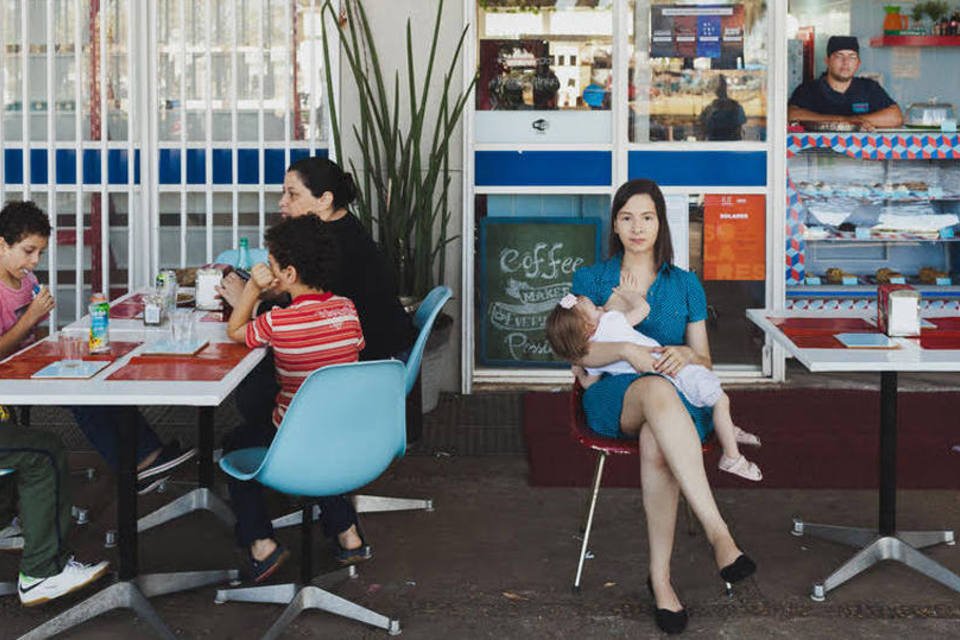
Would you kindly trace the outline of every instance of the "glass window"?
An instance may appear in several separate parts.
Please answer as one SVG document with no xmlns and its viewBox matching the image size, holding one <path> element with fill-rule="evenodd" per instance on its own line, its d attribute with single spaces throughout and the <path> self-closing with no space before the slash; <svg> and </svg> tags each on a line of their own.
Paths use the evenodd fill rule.
<svg viewBox="0 0 960 640">
<path fill-rule="evenodd" d="M 597 241 L 604 241 L 608 228 L 610 197 L 604 194 L 499 194 L 475 196 L 475 212 L 477 220 L 476 247 L 476 317 L 475 333 L 476 365 L 481 366 L 537 366 L 566 367 L 570 365 L 554 355 L 545 337 L 545 323 L 547 316 L 562 296 L 569 292 L 574 270 L 583 264 L 590 264 L 603 257 L 605 250 L 602 242 L 598 253 Z"/>
<path fill-rule="evenodd" d="M 158 73 L 160 136 L 161 141 L 180 141 L 184 118 L 187 141 L 205 140 L 206 136 L 206 113 L 209 97 L 212 125 L 210 136 L 215 141 L 233 140 L 233 111 L 236 107 L 237 139 L 245 141 L 258 141 L 262 111 L 264 141 L 281 141 L 288 135 L 291 140 L 325 139 L 323 105 L 325 98 L 320 5 L 309 0 L 254 2 L 250 0 L 210 0 L 210 16 L 205 15 L 207 5 L 174 0 L 163 0 L 158 7 Z M 208 63 L 205 23 L 212 20 Z M 181 10 L 184 16 L 184 25 L 180 24 Z"/>
<path fill-rule="evenodd" d="M 629 99 L 629 141 L 639 143 L 661 141 L 723 141 L 744 140 L 763 141 L 766 137 L 767 32 L 766 3 L 761 0 L 745 0 L 737 3 L 703 0 L 695 4 L 666 0 L 632 0 L 633 21 L 630 26 Z"/>
<path fill-rule="evenodd" d="M 760 195 L 692 194 L 688 196 L 689 224 L 689 269 L 697 274 L 704 288 L 708 305 L 706 324 L 713 364 L 761 366 L 764 333 L 745 317 L 744 309 L 765 307 L 765 197 Z"/>
<path fill-rule="evenodd" d="M 609 115 L 613 64 L 612 45 L 613 37 L 612 2 L 604 0 L 568 1 L 560 0 L 481 0 L 477 6 L 479 77 L 476 92 L 477 142 L 610 142 L 611 134 Z"/>
</svg>

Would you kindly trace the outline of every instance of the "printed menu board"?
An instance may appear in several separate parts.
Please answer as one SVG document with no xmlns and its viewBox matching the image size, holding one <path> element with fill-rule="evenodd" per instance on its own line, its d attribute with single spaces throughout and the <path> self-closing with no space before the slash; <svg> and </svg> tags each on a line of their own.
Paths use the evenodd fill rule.
<svg viewBox="0 0 960 640">
<path fill-rule="evenodd" d="M 703 279 L 726 281 L 765 281 L 765 195 L 747 194 L 730 195 L 708 194 L 704 199 L 703 236 Z"/>
<path fill-rule="evenodd" d="M 737 68 L 743 63 L 744 15 L 742 4 L 725 5 L 651 5 L 651 35 L 650 56 L 676 58 L 710 58 L 714 60 L 711 68 L 718 69 Z"/>
<path fill-rule="evenodd" d="M 581 266 L 597 262 L 600 254 L 600 220 L 596 218 L 571 218 L 487 217 L 480 221 L 479 287 L 481 300 L 478 321 L 479 344 L 478 359 L 484 365 L 569 366 L 554 355 L 545 335 L 546 318 L 562 297 L 570 291 L 574 271 Z"/>
</svg>

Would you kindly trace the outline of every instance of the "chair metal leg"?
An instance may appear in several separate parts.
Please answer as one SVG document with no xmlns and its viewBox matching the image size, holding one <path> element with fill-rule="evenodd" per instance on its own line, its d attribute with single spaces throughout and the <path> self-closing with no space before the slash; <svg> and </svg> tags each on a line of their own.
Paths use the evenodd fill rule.
<svg viewBox="0 0 960 640">
<path fill-rule="evenodd" d="M 941 531 L 898 531 L 897 536 L 899 539 L 916 549 L 920 549 L 939 544 L 944 544 L 951 546 L 956 544 L 955 536 L 953 530 L 945 530 Z"/>
<path fill-rule="evenodd" d="M 17 593 L 17 583 L 0 583 L 0 596 L 10 595 Z"/>
<path fill-rule="evenodd" d="M 39 640 L 49 638 L 81 624 L 108 611 L 125 608 L 130 609 L 150 626 L 157 636 L 169 640 L 175 640 L 176 636 L 163 621 L 150 604 L 136 583 L 123 581 L 113 584 L 20 637 L 20 640 Z"/>
<path fill-rule="evenodd" d="M 154 511 L 138 519 L 137 526 L 138 532 L 142 532 L 165 523 L 194 511 L 205 510 L 212 512 L 228 527 L 232 529 L 235 523 L 235 517 L 227 503 L 208 487 L 198 487 Z"/>
<path fill-rule="evenodd" d="M 147 574 L 139 576 L 134 580 L 147 598 L 190 590 L 209 585 L 237 580 L 239 576 L 239 571 L 235 569 L 223 570 L 182 572 Z"/>
<path fill-rule="evenodd" d="M 395 636 L 401 633 L 399 620 L 392 619 L 313 585 L 309 585 L 302 588 L 295 596 L 276 622 L 271 627 L 263 637 L 263 640 L 276 640 L 301 612 L 311 609 L 317 609 L 354 620 L 375 627 L 387 630 L 390 636 Z"/>
<path fill-rule="evenodd" d="M 400 633 L 399 621 L 391 619 L 327 591 L 319 585 L 327 586 L 357 575 L 356 566 L 350 566 L 315 578 L 307 585 L 302 586 L 292 583 L 234 589 L 219 589 L 214 600 L 218 605 L 227 602 L 249 602 L 288 605 L 280 617 L 262 638 L 277 638 L 302 611 L 309 609 L 319 609 L 387 630 L 392 636 Z"/>
<path fill-rule="evenodd" d="M 275 604 L 287 604 L 291 602 L 297 591 L 298 586 L 294 583 L 287 583 L 263 586 L 217 590 L 214 602 L 219 605 L 228 602 L 245 602 Z"/>
<path fill-rule="evenodd" d="M 573 592 L 579 592 L 581 579 L 585 560 L 588 550 L 588 545 L 597 503 L 599 490 L 600 488 L 604 466 L 607 454 L 599 451 L 597 464 L 592 485 L 589 508 L 588 509 L 576 574 L 573 586 Z"/>
<path fill-rule="evenodd" d="M 298 525 L 302 523 L 302 510 L 298 510 L 276 518 L 271 521 L 271 525 L 275 529 L 283 528 Z M 314 521 L 319 520 L 320 514 L 320 506 L 314 503 L 312 512 Z"/>
<path fill-rule="evenodd" d="M 366 513 L 411 510 L 424 510 L 431 513 L 434 509 L 432 499 L 407 498 L 367 495 L 357 495 L 353 497 L 356 513 Z"/>
<path fill-rule="evenodd" d="M 434 510 L 432 499 L 402 498 L 367 495 L 357 495 L 352 498 L 357 514 L 366 513 L 400 511 L 411 510 L 423 510 L 429 512 Z M 276 529 L 299 525 L 302 520 L 302 512 L 298 510 L 276 518 L 272 520 L 272 527 Z M 320 507 L 315 504 L 313 512 L 314 521 L 320 518 Z"/>
<path fill-rule="evenodd" d="M 869 544 L 879 536 L 877 529 L 821 524 L 807 523 L 798 518 L 794 518 L 791 534 L 798 537 L 808 535 L 853 547 L 861 548 Z"/>
</svg>

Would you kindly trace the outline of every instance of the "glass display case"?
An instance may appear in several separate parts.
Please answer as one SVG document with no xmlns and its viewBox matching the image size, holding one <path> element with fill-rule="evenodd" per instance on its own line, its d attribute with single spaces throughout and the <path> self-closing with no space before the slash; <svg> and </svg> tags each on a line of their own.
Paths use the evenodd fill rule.
<svg viewBox="0 0 960 640">
<path fill-rule="evenodd" d="M 870 309 L 875 305 L 876 285 L 883 283 L 911 284 L 920 290 L 926 305 L 956 304 L 960 297 L 957 254 L 960 226 L 960 139 L 956 134 L 795 134 L 788 136 L 787 308 L 846 306 Z"/>
</svg>

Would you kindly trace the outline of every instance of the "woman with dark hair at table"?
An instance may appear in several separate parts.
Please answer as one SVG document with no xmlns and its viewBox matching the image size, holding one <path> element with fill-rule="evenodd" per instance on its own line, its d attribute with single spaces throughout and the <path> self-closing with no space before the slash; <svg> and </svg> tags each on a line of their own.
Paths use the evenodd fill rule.
<svg viewBox="0 0 960 640">
<path fill-rule="evenodd" d="M 622 360 L 629 362 L 639 374 L 605 375 L 584 392 L 583 405 L 589 428 L 606 437 L 639 438 L 643 503 L 646 516 L 650 554 L 648 585 L 654 597 L 657 625 L 666 633 L 679 633 L 686 627 L 688 615 L 672 586 L 670 568 L 679 496 L 681 491 L 703 526 L 723 581 L 735 584 L 754 573 L 757 565 L 737 547 L 716 505 L 704 469 L 701 442 L 713 429 L 710 408 L 692 406 L 664 375 L 674 375 L 687 363 L 712 367 L 705 324 L 707 299 L 697 276 L 672 264 L 673 254 L 663 195 L 657 184 L 649 180 L 631 180 L 616 192 L 611 209 L 610 259 L 575 271 L 572 293 L 589 297 L 597 305 L 604 305 L 623 276 L 636 284 L 644 293 L 652 311 L 636 328 L 665 346 L 653 349 L 630 343 L 591 343 L 580 365 L 598 367 Z"/>
<path fill-rule="evenodd" d="M 360 360 L 366 361 L 396 357 L 403 359 L 416 338 L 417 332 L 410 317 L 399 302 L 395 275 L 388 265 L 385 257 L 361 222 L 347 207 L 358 197 L 353 177 L 327 158 L 309 157 L 294 162 L 286 172 L 279 206 L 282 217 L 316 216 L 325 223 L 324 227 L 335 238 L 339 249 L 338 276 L 331 290 L 334 294 L 348 298 L 355 304 L 367 346 L 360 352 Z M 268 355 L 239 386 L 235 396 L 238 410 L 247 422 L 263 425 L 270 418 L 278 389 L 272 355 Z M 355 528 L 338 536 L 338 559 L 342 564 L 370 558 L 370 551 Z M 231 306 L 239 298 L 244 283 L 238 276 L 231 274 L 226 277 L 219 293 Z M 289 304 L 289 300 L 273 298 L 261 304 L 261 312 L 273 306 Z"/>
</svg>

